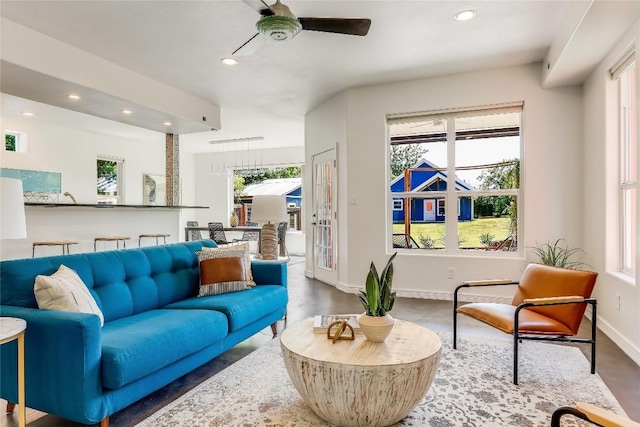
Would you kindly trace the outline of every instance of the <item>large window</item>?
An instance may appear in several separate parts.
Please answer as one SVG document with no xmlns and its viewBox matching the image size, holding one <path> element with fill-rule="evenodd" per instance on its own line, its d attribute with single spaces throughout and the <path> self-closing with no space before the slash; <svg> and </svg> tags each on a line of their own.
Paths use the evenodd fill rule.
<svg viewBox="0 0 640 427">
<path fill-rule="evenodd" d="M 635 275 L 636 269 L 636 238 L 637 174 L 637 111 L 636 88 L 636 65 L 633 59 L 634 55 L 630 52 L 619 65 L 612 70 L 613 78 L 618 81 L 619 93 L 619 141 L 620 163 L 620 226 L 621 271 Z"/>
<path fill-rule="evenodd" d="M 120 158 L 115 158 L 107 156 L 98 156 L 97 163 L 97 204 L 119 204 L 123 203 L 124 163 L 124 159 Z"/>
<path fill-rule="evenodd" d="M 393 203 L 391 228 L 393 235 L 391 241 L 412 242 L 408 248 L 447 251 L 514 251 L 518 249 L 519 215 L 521 141 L 520 132 L 522 104 L 490 108 L 389 118 L 390 170 L 390 199 Z M 404 201 L 402 210 L 396 210 L 399 200 Z"/>
</svg>

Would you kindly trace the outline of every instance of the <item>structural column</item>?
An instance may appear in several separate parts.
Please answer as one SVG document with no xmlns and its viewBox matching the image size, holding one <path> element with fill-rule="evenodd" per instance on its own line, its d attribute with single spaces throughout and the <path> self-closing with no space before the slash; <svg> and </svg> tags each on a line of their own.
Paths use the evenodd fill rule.
<svg viewBox="0 0 640 427">
<path fill-rule="evenodd" d="M 180 204 L 179 185 L 179 135 L 170 134 L 166 134 L 166 206 L 176 206 Z"/>
</svg>

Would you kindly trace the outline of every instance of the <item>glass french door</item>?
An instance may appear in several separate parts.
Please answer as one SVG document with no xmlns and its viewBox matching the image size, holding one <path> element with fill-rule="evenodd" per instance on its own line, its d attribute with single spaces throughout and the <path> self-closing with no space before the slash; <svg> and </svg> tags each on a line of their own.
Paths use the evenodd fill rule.
<svg viewBox="0 0 640 427">
<path fill-rule="evenodd" d="M 336 238 L 337 234 L 336 211 L 336 184 L 335 149 L 333 149 L 313 156 L 313 210 L 314 260 L 314 278 L 330 284 L 337 284 L 337 261 Z"/>
</svg>

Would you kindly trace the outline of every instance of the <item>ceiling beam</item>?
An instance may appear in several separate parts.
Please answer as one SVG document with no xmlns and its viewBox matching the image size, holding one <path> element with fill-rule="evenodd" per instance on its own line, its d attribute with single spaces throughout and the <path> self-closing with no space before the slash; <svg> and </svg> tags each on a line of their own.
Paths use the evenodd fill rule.
<svg viewBox="0 0 640 427">
<path fill-rule="evenodd" d="M 164 133 L 178 134 L 207 131 L 220 129 L 220 107 L 203 99 L 160 82 L 54 39 L 4 18 L 0 18 L 2 58 L 0 63 L 1 91 L 12 95 Z M 79 102 L 70 103 L 67 97 L 71 90 L 81 96 Z M 131 110 L 132 114 L 122 114 L 123 109 Z"/>
</svg>

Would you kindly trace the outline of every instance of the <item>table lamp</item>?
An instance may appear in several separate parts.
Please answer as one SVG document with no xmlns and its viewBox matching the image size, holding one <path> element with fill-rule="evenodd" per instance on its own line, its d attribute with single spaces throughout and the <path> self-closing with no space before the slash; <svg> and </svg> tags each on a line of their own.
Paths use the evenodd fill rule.
<svg viewBox="0 0 640 427">
<path fill-rule="evenodd" d="M 27 237 L 25 212 L 22 181 L 19 179 L 0 177 L 0 239 L 22 239 Z"/>
<path fill-rule="evenodd" d="M 251 209 L 251 221 L 265 223 L 262 228 L 260 246 L 263 260 L 278 260 L 278 247 L 277 222 L 288 220 L 288 216 L 285 197 L 276 195 L 257 195 L 253 197 Z"/>
</svg>

